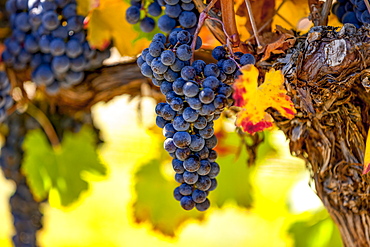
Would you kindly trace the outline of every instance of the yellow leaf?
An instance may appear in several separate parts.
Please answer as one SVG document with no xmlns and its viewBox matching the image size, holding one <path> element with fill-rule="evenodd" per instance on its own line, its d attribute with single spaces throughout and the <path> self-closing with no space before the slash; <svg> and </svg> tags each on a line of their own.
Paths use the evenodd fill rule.
<svg viewBox="0 0 370 247">
<path fill-rule="evenodd" d="M 140 40 L 133 45 L 133 41 L 137 38 L 139 34 L 133 28 L 131 24 L 127 23 L 125 16 L 126 9 L 130 6 L 122 0 L 101 0 L 98 6 L 91 11 L 87 18 L 87 22 L 88 34 L 87 38 L 91 46 L 99 49 L 103 49 L 107 47 L 112 39 L 115 47 L 117 48 L 121 55 L 132 56 L 136 55 L 142 51 L 148 44 L 148 41 Z"/>
<path fill-rule="evenodd" d="M 370 170 L 370 128 L 368 134 L 367 138 L 365 152 L 364 163 L 363 174 L 365 174 L 369 172 Z"/>
<path fill-rule="evenodd" d="M 259 71 L 254 65 L 247 65 L 241 68 L 242 75 L 238 78 L 234 84 L 234 92 L 233 96 L 235 101 L 235 106 L 241 107 L 241 111 L 238 113 L 237 118 L 236 125 L 241 127 L 246 132 L 252 134 L 258 131 L 260 131 L 273 126 L 273 120 L 270 114 L 266 113 L 265 110 L 270 107 L 275 109 L 284 117 L 288 119 L 292 119 L 296 112 L 293 104 L 288 96 L 283 84 L 284 82 L 284 78 L 281 71 L 272 69 L 266 73 L 264 83 L 258 87 L 258 81 Z"/>
</svg>

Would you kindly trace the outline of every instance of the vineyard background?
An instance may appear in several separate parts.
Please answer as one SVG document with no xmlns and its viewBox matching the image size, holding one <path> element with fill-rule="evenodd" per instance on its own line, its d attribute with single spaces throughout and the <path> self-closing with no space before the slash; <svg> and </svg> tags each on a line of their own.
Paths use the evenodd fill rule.
<svg viewBox="0 0 370 247">
<path fill-rule="evenodd" d="M 308 184 L 309 176 L 302 161 L 290 156 L 284 135 L 279 131 L 274 131 L 268 134 L 271 147 L 264 148 L 270 150 L 252 171 L 251 182 L 253 189 L 246 192 L 253 197 L 253 206 L 248 209 L 237 205 L 235 198 L 230 198 L 221 208 L 213 207 L 207 212 L 204 221 L 191 220 L 183 223 L 176 231 L 176 237 L 168 237 L 157 231 L 153 231 L 150 221 L 138 225 L 134 220 L 132 204 L 137 196 L 135 189 L 135 173 L 139 170 L 161 150 L 158 146 L 163 140 L 154 124 L 154 115 L 151 109 L 154 103 L 151 98 L 146 98 L 140 103 L 137 98 L 130 103 L 128 95 L 124 95 L 116 98 L 107 104 L 100 103 L 94 108 L 93 112 L 105 142 L 99 153 L 109 171 L 107 177 L 101 181 L 93 181 L 91 188 L 75 205 L 64 209 L 53 208 L 47 204 L 43 205 L 44 219 L 44 229 L 38 234 L 40 246 L 80 246 L 187 246 L 190 240 L 204 246 L 320 246 L 340 246 L 340 239 L 335 226 L 318 199 Z M 8 199 L 13 190 L 12 183 L 1 178 L 0 216 L 3 220 L 0 226 L 0 246 L 11 247 L 12 221 L 8 206 Z M 176 203 L 169 205 L 166 200 L 162 207 L 170 207 L 176 213 L 183 211 Z M 237 171 L 247 168 L 243 160 L 239 160 L 233 168 Z M 140 123 L 137 105 L 141 104 L 144 117 Z M 163 218 L 171 225 L 172 214 Z M 172 187 L 172 177 L 167 174 L 166 178 Z M 172 201 L 172 194 L 164 195 L 168 201 Z M 160 200 L 153 200 L 152 204 L 161 204 Z M 232 165 L 220 162 L 223 168 Z M 234 144 L 238 146 L 239 140 L 234 138 Z M 229 154 L 230 159 L 234 159 L 233 155 Z"/>
</svg>

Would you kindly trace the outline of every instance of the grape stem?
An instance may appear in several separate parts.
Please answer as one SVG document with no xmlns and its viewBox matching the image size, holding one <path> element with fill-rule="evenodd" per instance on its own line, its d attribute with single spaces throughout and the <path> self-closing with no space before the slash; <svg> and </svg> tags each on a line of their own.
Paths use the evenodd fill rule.
<svg viewBox="0 0 370 247">
<path fill-rule="evenodd" d="M 218 0 L 212 0 L 207 6 L 200 14 L 197 27 L 193 37 L 194 37 L 192 41 L 191 47 L 192 55 L 190 62 L 192 64 L 194 60 L 194 53 L 196 45 L 197 38 L 201 29 L 204 24 L 205 20 L 210 17 L 209 16 L 208 13 L 210 10 Z"/>
<path fill-rule="evenodd" d="M 364 0 L 366 6 L 369 13 L 370 13 L 370 5 L 369 0 Z"/>
<path fill-rule="evenodd" d="M 60 147 L 60 142 L 55 130 L 53 126 L 46 115 L 38 108 L 33 104 L 30 102 L 27 103 L 27 108 L 26 113 L 27 113 L 32 117 L 41 125 L 51 144 L 54 150 L 55 149 L 59 147 Z"/>
<path fill-rule="evenodd" d="M 320 20 L 319 25 L 327 25 L 328 19 L 328 15 L 329 15 L 332 4 L 332 0 L 326 0 L 323 7 L 321 14 L 321 16 Z M 365 5 L 367 1 L 368 0 L 365 0 Z"/>
<path fill-rule="evenodd" d="M 258 37 L 258 31 L 254 17 L 253 18 L 252 8 L 249 0 L 245 0 L 246 5 L 252 28 L 257 44 L 258 48 L 261 49 L 262 47 L 261 43 Z"/>
</svg>

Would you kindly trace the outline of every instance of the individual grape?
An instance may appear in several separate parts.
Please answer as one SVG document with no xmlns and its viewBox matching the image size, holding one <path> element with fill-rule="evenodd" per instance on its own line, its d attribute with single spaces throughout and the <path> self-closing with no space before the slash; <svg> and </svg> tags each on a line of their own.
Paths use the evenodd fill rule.
<svg viewBox="0 0 370 247">
<path fill-rule="evenodd" d="M 176 24 L 176 20 L 172 18 L 167 15 L 162 15 L 158 20 L 158 27 L 164 32 L 168 33 L 175 28 Z"/>
<path fill-rule="evenodd" d="M 161 62 L 165 65 L 169 66 L 173 65 L 176 60 L 176 55 L 170 50 L 166 50 L 161 53 L 161 58 L 160 56 Z"/>
<path fill-rule="evenodd" d="M 209 149 L 206 147 L 205 147 L 197 153 L 201 160 L 202 159 L 207 159 L 209 155 Z"/>
<path fill-rule="evenodd" d="M 176 147 L 172 138 L 167 138 L 164 143 L 164 149 L 169 153 L 174 153 L 176 151 Z"/>
<path fill-rule="evenodd" d="M 41 85 L 50 85 L 54 80 L 54 76 L 49 64 L 41 64 L 34 72 L 33 80 L 36 84 Z"/>
<path fill-rule="evenodd" d="M 156 119 L 156 125 L 161 128 L 165 128 L 164 127 L 167 123 L 167 121 L 161 117 L 159 116 L 157 116 Z"/>
<path fill-rule="evenodd" d="M 225 60 L 222 65 L 222 69 L 226 74 L 230 74 L 234 73 L 237 67 L 236 68 L 236 63 L 232 60 Z"/>
<path fill-rule="evenodd" d="M 169 67 L 162 63 L 162 62 L 160 57 L 156 57 L 156 59 L 155 57 L 151 63 L 151 68 L 153 72 L 159 74 L 164 74 L 167 70 L 168 68 Z M 149 53 L 148 55 L 150 55 Z"/>
<path fill-rule="evenodd" d="M 146 17 L 140 21 L 140 27 L 142 31 L 148 33 L 154 30 L 155 26 L 155 20 L 150 17 Z"/>
<path fill-rule="evenodd" d="M 210 103 L 211 104 L 204 104 L 198 111 L 200 115 L 205 116 L 211 116 L 213 120 L 213 115 L 216 109 L 215 108 L 214 104 Z"/>
<path fill-rule="evenodd" d="M 202 102 L 200 101 L 198 97 L 186 97 L 186 100 L 190 107 L 195 110 L 199 110 L 202 106 Z"/>
<path fill-rule="evenodd" d="M 187 147 L 182 149 L 180 148 L 178 148 L 175 153 L 177 159 L 181 160 L 179 161 L 184 161 L 190 156 L 191 152 L 191 150 Z"/>
<path fill-rule="evenodd" d="M 191 195 L 193 191 L 193 187 L 191 185 L 184 183 L 179 186 L 179 191 L 181 195 L 186 196 Z"/>
<path fill-rule="evenodd" d="M 204 191 L 197 189 L 193 191 L 191 195 L 192 195 L 192 198 L 195 203 L 200 203 L 204 202 L 207 198 L 207 193 Z"/>
<path fill-rule="evenodd" d="M 220 81 L 214 76 L 210 76 L 206 78 L 205 78 L 202 85 L 203 85 L 204 88 L 209 88 L 213 90 L 215 90 L 219 87 L 220 83 Z"/>
<path fill-rule="evenodd" d="M 202 138 L 207 139 L 211 137 L 212 137 L 213 133 L 214 135 L 214 130 L 212 125 L 211 127 L 208 123 L 207 126 L 203 129 L 199 130 L 199 134 Z"/>
<path fill-rule="evenodd" d="M 77 7 L 75 3 L 69 3 L 71 4 L 67 4 L 62 10 L 62 14 L 65 19 L 69 19 L 69 18 L 74 16 L 76 15 L 76 11 Z"/>
<path fill-rule="evenodd" d="M 15 29 L 18 29 L 24 32 L 26 32 L 30 30 L 31 28 L 31 26 L 28 20 L 29 20 L 29 17 L 27 12 L 22 12 L 18 14 L 17 14 L 15 18 Z"/>
<path fill-rule="evenodd" d="M 183 165 L 186 171 L 191 172 L 195 172 L 199 169 L 200 165 L 200 160 L 198 156 L 193 155 L 189 157 L 183 162 Z"/>
<path fill-rule="evenodd" d="M 149 50 L 148 50 L 151 56 L 152 55 L 154 57 L 159 57 L 164 50 L 165 48 L 163 43 L 161 42 L 155 41 L 157 42 L 152 42 L 149 46 Z"/>
<path fill-rule="evenodd" d="M 182 12 L 181 6 L 179 4 L 171 5 L 166 4 L 165 9 L 165 14 L 169 16 L 170 17 L 175 19 L 179 17 L 179 16 Z"/>
<path fill-rule="evenodd" d="M 53 30 L 57 28 L 60 24 L 60 22 L 57 13 L 53 11 L 47 11 L 47 12 L 43 14 L 42 19 L 41 19 L 43 27 L 44 27 L 48 30 Z"/>
<path fill-rule="evenodd" d="M 184 44 L 180 45 L 177 49 L 176 54 L 179 59 L 183 61 L 185 61 L 190 60 L 192 56 L 192 52 L 190 46 L 186 44 Z"/>
<path fill-rule="evenodd" d="M 52 68 L 54 72 L 59 73 L 63 73 L 67 72 L 70 67 L 70 62 L 67 56 L 63 55 L 61 56 L 57 56 L 53 58 L 52 63 Z"/>
<path fill-rule="evenodd" d="M 171 101 L 170 105 L 173 110 L 177 111 L 177 112 L 182 110 L 184 107 L 184 103 L 182 99 L 178 97 L 176 97 Z"/>
<path fill-rule="evenodd" d="M 165 95 L 169 92 L 172 91 L 172 83 L 164 80 L 160 86 L 160 91 L 163 92 L 161 93 Z"/>
<path fill-rule="evenodd" d="M 158 2 L 155 1 L 149 5 L 147 10 L 148 12 L 148 14 L 152 15 L 150 16 L 155 16 L 155 17 L 160 15 L 162 13 L 162 9 L 160 5 L 159 6 Z"/>
<path fill-rule="evenodd" d="M 183 166 L 183 161 L 177 159 L 173 159 L 172 161 L 172 165 L 173 169 L 176 173 L 182 174 L 185 170 Z"/>
<path fill-rule="evenodd" d="M 218 77 L 220 73 L 220 71 L 217 65 L 218 64 L 210 63 L 212 64 L 207 64 L 204 69 L 204 76 L 207 77 L 211 76 Z"/>
<path fill-rule="evenodd" d="M 179 74 L 178 73 L 173 71 L 172 69 L 169 69 L 163 74 L 165 79 L 170 82 L 174 82 L 179 76 Z"/>
<path fill-rule="evenodd" d="M 196 203 L 195 206 L 198 211 L 206 211 L 210 206 L 210 202 L 208 198 L 203 202 L 201 203 Z"/>
<path fill-rule="evenodd" d="M 186 30 L 182 30 L 178 32 L 176 36 L 177 40 L 180 44 L 189 44 L 192 39 L 192 38 L 191 34 L 187 31 Z"/>
<path fill-rule="evenodd" d="M 185 121 L 190 122 L 195 122 L 197 119 L 199 114 L 195 110 L 190 107 L 186 107 L 183 112 L 183 114 L 182 114 Z"/>
<path fill-rule="evenodd" d="M 80 42 L 79 41 L 75 39 L 72 39 L 68 41 L 66 45 L 66 52 L 67 56 L 71 58 L 75 58 L 82 54 L 83 50 L 83 49 Z"/>
<path fill-rule="evenodd" d="M 149 53 L 148 53 L 145 58 L 146 63 L 151 66 L 152 65 L 152 61 L 153 61 L 155 57 L 154 57 Z"/>
<path fill-rule="evenodd" d="M 203 176 L 208 174 L 209 173 L 211 169 L 211 165 L 209 161 L 205 159 L 202 159 L 200 162 L 200 166 L 198 170 L 197 171 L 198 174 Z"/>
<path fill-rule="evenodd" d="M 216 47 L 212 50 L 212 54 L 213 58 L 216 58 L 214 59 L 219 60 L 224 59 L 227 53 L 226 49 L 222 46 L 218 46 Z"/>
<path fill-rule="evenodd" d="M 211 150 L 210 152 L 209 150 L 208 159 L 210 162 L 215 162 L 217 158 L 217 152 L 215 150 Z"/>
<path fill-rule="evenodd" d="M 184 131 L 179 131 L 174 134 L 173 139 L 175 146 L 179 148 L 184 148 L 189 146 L 191 142 L 191 137 L 189 133 Z"/>
<path fill-rule="evenodd" d="M 175 93 L 181 96 L 182 95 L 184 95 L 183 91 L 183 87 L 186 82 L 185 80 L 181 78 L 177 78 L 172 84 L 172 88 Z"/>
<path fill-rule="evenodd" d="M 181 8 L 185 11 L 190 11 L 194 10 L 195 6 L 193 3 L 181 3 Z"/>
<path fill-rule="evenodd" d="M 183 196 L 182 196 L 180 192 L 180 188 L 178 187 L 176 187 L 173 193 L 174 197 L 177 201 L 180 201 Z"/>
<path fill-rule="evenodd" d="M 176 115 L 176 113 L 171 107 L 169 104 L 167 104 L 163 106 L 161 110 L 161 115 L 164 119 L 168 121 L 174 119 Z"/>
<path fill-rule="evenodd" d="M 189 146 L 189 147 L 192 151 L 197 152 L 201 150 L 202 150 L 205 145 L 205 139 L 200 136 L 196 134 L 197 135 L 191 135 L 191 142 Z"/>
<path fill-rule="evenodd" d="M 170 66 L 171 69 L 176 72 L 180 72 L 182 68 L 186 65 L 186 62 L 179 60 L 181 59 L 176 58 L 174 63 Z"/>
<path fill-rule="evenodd" d="M 85 73 L 81 72 L 68 71 L 65 76 L 66 81 L 68 84 L 69 85 L 76 85 L 82 82 L 84 78 L 84 74 Z"/>
<path fill-rule="evenodd" d="M 200 91 L 199 96 L 200 101 L 205 104 L 209 104 L 209 103 L 213 102 L 213 101 L 215 97 L 214 91 L 212 89 L 208 88 L 204 88 L 204 89 Z"/>
<path fill-rule="evenodd" d="M 206 66 L 206 63 L 202 60 L 195 60 L 192 65 L 194 68 L 196 72 L 196 74 L 200 75 L 203 71 L 205 66 Z M 204 80 L 203 85 L 205 81 L 206 80 L 210 77 L 208 77 Z"/>
<path fill-rule="evenodd" d="M 206 191 L 211 187 L 211 175 L 213 175 L 215 174 L 215 170 L 213 174 L 212 171 L 212 163 L 211 166 L 211 171 L 207 174 L 209 175 L 203 176 L 199 176 L 197 182 L 195 184 L 196 188 L 203 191 Z M 215 175 L 213 178 L 218 175 Z"/>
<path fill-rule="evenodd" d="M 219 167 L 218 163 L 214 162 L 211 162 L 211 170 L 208 175 L 209 177 L 209 178 L 213 179 L 218 175 L 220 171 L 220 167 Z"/>
<path fill-rule="evenodd" d="M 195 203 L 192 199 L 191 196 L 185 196 L 181 198 L 180 203 L 181 207 L 186 210 L 190 210 L 194 208 L 195 207 Z"/>
<path fill-rule="evenodd" d="M 217 185 L 217 180 L 215 179 L 211 179 L 211 185 L 209 189 L 208 190 L 208 191 L 212 191 L 215 190 L 218 184 Z"/>
<path fill-rule="evenodd" d="M 73 17 L 72 17 L 67 20 L 67 24 L 66 28 L 70 31 L 77 33 L 81 31 L 83 27 L 84 17 L 80 16 L 75 16 Z"/>
<path fill-rule="evenodd" d="M 175 181 L 182 184 L 183 182 L 184 184 L 184 179 L 183 174 L 180 174 L 176 173 L 175 176 Z"/>
<path fill-rule="evenodd" d="M 188 80 L 193 80 L 195 78 L 196 74 L 196 73 L 195 69 L 191 66 L 186 66 L 182 68 L 181 73 L 181 77 L 185 80 L 190 81 Z"/>
<path fill-rule="evenodd" d="M 190 125 L 187 121 L 185 121 L 182 115 L 178 115 L 180 116 L 176 116 L 173 121 L 173 126 L 176 131 L 187 131 L 189 129 Z"/>
<path fill-rule="evenodd" d="M 76 72 L 82 72 L 86 66 L 86 61 L 84 57 L 85 56 L 81 56 L 71 59 L 70 60 L 70 70 Z"/>
<path fill-rule="evenodd" d="M 157 33 L 153 36 L 152 41 L 153 42 L 162 42 L 163 44 L 166 43 L 166 36 L 164 34 L 160 33 Z"/>
<path fill-rule="evenodd" d="M 198 18 L 194 12 L 187 11 L 183 11 L 180 15 L 178 20 L 179 20 L 180 25 L 185 28 L 190 28 L 194 27 L 197 23 Z"/>
<path fill-rule="evenodd" d="M 205 144 L 207 148 L 212 149 L 216 147 L 218 142 L 217 139 L 217 138 L 214 134 L 213 136 L 205 140 Z"/>
<path fill-rule="evenodd" d="M 39 49 L 38 43 L 33 35 L 27 35 L 27 37 L 25 39 L 24 46 L 25 50 L 31 53 L 36 53 Z"/>
<path fill-rule="evenodd" d="M 201 116 L 200 115 L 194 123 L 193 121 L 193 126 L 197 129 L 199 130 L 204 129 L 207 125 L 207 121 L 205 117 Z"/>
<path fill-rule="evenodd" d="M 247 53 L 243 55 L 240 59 L 240 64 L 244 66 L 244 65 L 251 64 L 255 64 L 256 62 L 254 56 L 251 54 Z"/>
<path fill-rule="evenodd" d="M 66 45 L 64 41 L 62 39 L 58 38 L 54 39 L 53 39 L 50 44 L 50 53 L 54 56 L 60 56 L 64 54 L 66 49 Z"/>
<path fill-rule="evenodd" d="M 185 171 L 183 174 L 184 183 L 185 181 L 188 184 L 195 184 L 197 182 L 199 175 L 195 172 L 191 172 Z"/>
<path fill-rule="evenodd" d="M 135 6 L 130 6 L 126 11 L 126 21 L 131 24 L 135 24 L 139 22 L 140 18 L 140 8 L 139 8 Z"/>
<path fill-rule="evenodd" d="M 196 84 L 192 82 L 187 82 L 184 84 L 183 91 L 184 95 L 188 97 L 192 97 L 196 96 L 199 92 L 199 86 Z"/>
<path fill-rule="evenodd" d="M 145 76 L 151 78 L 153 76 L 153 72 L 150 66 L 145 62 L 144 62 L 141 67 L 141 73 Z"/>
</svg>

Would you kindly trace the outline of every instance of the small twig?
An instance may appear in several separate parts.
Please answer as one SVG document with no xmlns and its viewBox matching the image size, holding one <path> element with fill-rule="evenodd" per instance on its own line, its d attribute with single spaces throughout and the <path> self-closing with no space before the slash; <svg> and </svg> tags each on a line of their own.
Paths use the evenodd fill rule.
<svg viewBox="0 0 370 247">
<path fill-rule="evenodd" d="M 369 13 L 370 13 L 370 5 L 369 0 L 364 0 L 366 6 Z"/>
<path fill-rule="evenodd" d="M 233 43 L 233 47 L 238 47 L 240 43 L 240 39 L 239 34 L 236 23 L 234 7 L 234 1 L 226 0 L 220 0 L 221 4 L 222 22 L 224 23 L 224 27 L 223 27 L 226 31 L 227 34 L 233 39 L 229 40 Z"/>
<path fill-rule="evenodd" d="M 332 4 L 332 0 L 326 0 L 323 7 L 321 12 L 321 16 L 319 24 L 322 26 L 327 25 L 328 19 L 328 15 L 329 15 Z M 365 4 L 367 1 L 368 0 L 365 0 Z"/>
<path fill-rule="evenodd" d="M 53 126 L 46 115 L 43 112 L 30 102 L 27 103 L 27 108 L 26 112 L 31 116 L 41 125 L 49 140 L 51 144 L 54 149 L 58 148 L 60 146 L 60 142 L 55 130 Z"/>
<path fill-rule="evenodd" d="M 262 48 L 261 42 L 259 40 L 258 36 L 258 32 L 256 24 L 253 16 L 252 9 L 251 5 L 249 0 L 245 0 L 246 5 L 248 12 L 248 13 L 250 20 L 253 31 L 258 47 L 258 48 Z"/>
<path fill-rule="evenodd" d="M 194 60 L 194 56 L 196 44 L 197 38 L 201 29 L 204 24 L 205 21 L 208 17 L 208 15 L 206 11 L 205 11 L 208 7 L 202 12 L 201 11 L 199 18 L 197 28 L 193 36 L 193 38 L 191 46 L 192 56 L 190 62 L 190 64 L 192 64 Z"/>
</svg>

